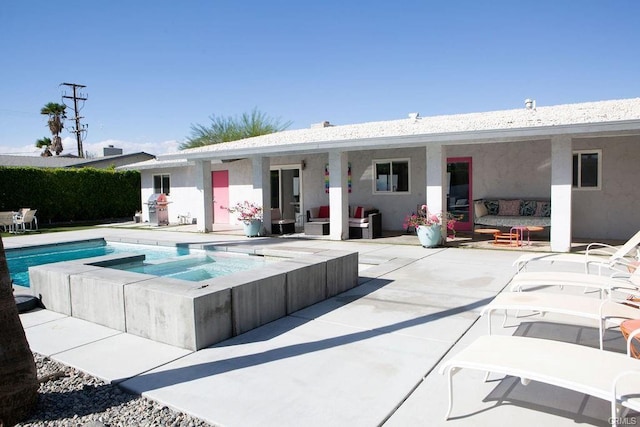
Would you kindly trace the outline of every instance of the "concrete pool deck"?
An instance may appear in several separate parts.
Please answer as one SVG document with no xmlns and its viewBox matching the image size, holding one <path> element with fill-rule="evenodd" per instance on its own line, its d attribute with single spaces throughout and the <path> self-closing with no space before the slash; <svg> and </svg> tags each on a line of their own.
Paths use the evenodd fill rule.
<svg viewBox="0 0 640 427">
<path fill-rule="evenodd" d="M 32 350 L 214 424 L 234 427 L 251 425 L 274 426 L 397 426 L 576 425 L 608 425 L 609 403 L 574 392 L 537 383 L 524 387 L 511 378 L 483 381 L 484 373 L 464 370 L 454 377 L 453 419 L 445 421 L 447 397 L 446 378 L 437 373 L 438 364 L 487 331 L 486 319 L 479 319 L 480 309 L 506 286 L 515 272 L 512 263 L 521 251 L 446 248 L 424 249 L 416 245 L 398 245 L 381 238 L 368 242 L 285 238 L 247 238 L 232 234 L 202 234 L 156 230 L 140 230 L 99 227 L 66 233 L 34 234 L 3 239 L 6 248 L 99 237 L 144 243 L 163 242 L 215 242 L 238 245 L 267 245 L 273 249 L 310 248 L 359 252 L 359 286 L 353 289 L 211 347 L 195 352 L 159 343 L 43 309 L 20 315 Z M 524 318 L 520 327 L 494 328 L 494 333 L 561 336 L 565 340 L 598 340 L 593 324 L 549 314 L 542 318 Z M 608 346 L 618 345 L 614 331 Z M 555 320 L 563 321 L 563 325 L 549 323 Z"/>
</svg>

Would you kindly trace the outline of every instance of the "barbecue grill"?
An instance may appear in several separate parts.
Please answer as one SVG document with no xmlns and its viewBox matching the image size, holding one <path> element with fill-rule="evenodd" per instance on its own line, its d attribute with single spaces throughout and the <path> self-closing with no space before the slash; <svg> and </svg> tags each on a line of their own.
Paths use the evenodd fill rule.
<svg viewBox="0 0 640 427">
<path fill-rule="evenodd" d="M 157 226 L 169 224 L 168 215 L 168 202 L 164 193 L 153 193 L 149 198 L 147 203 L 149 211 L 149 221 L 151 225 L 157 225 Z"/>
</svg>

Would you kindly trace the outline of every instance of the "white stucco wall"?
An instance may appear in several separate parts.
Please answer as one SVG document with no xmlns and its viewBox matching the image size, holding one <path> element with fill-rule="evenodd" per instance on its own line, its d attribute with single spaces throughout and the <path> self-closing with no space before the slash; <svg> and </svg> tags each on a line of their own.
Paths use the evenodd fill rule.
<svg viewBox="0 0 640 427">
<path fill-rule="evenodd" d="M 447 146 L 447 157 L 472 157 L 473 180 L 472 185 L 473 199 L 489 197 L 520 198 L 518 197 L 549 198 L 551 181 L 551 156 L 550 141 L 539 141 L 470 145 Z"/>
<path fill-rule="evenodd" d="M 161 174 L 170 174 L 170 194 L 166 199 L 171 203 L 168 205 L 169 223 L 178 223 L 178 215 L 193 215 L 196 211 L 196 201 L 199 197 L 195 188 L 194 173 L 194 169 L 191 165 L 190 167 L 170 168 L 155 170 L 147 170 L 141 171 L 141 183 L 142 189 L 141 193 L 142 209 L 143 212 L 142 221 L 149 221 L 149 215 L 147 202 L 153 191 L 153 176 Z"/>
<path fill-rule="evenodd" d="M 640 137 L 617 137 L 609 138 L 577 139 L 573 141 L 573 150 L 596 149 L 602 149 L 602 190 L 573 190 L 572 194 L 573 206 L 573 237 L 598 238 L 602 239 L 606 238 L 626 240 L 640 229 L 640 200 L 637 195 L 638 177 L 638 162 L 640 158 Z"/>
</svg>

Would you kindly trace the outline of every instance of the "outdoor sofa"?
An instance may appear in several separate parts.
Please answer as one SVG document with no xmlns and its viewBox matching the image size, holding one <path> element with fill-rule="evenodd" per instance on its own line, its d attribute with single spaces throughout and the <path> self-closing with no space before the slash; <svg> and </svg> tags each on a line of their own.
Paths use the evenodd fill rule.
<svg viewBox="0 0 640 427">
<path fill-rule="evenodd" d="M 382 237 L 382 220 L 381 213 L 376 209 L 371 207 L 353 206 L 349 206 L 349 218 L 348 222 L 350 239 L 359 239 L 357 238 L 370 239 Z M 329 223 L 329 206 L 325 205 L 307 210 L 307 222 L 312 222 Z"/>
<path fill-rule="evenodd" d="M 551 203 L 549 199 L 536 199 L 530 198 L 514 199 L 484 198 L 474 200 L 474 222 L 475 226 L 490 227 L 540 226 L 548 228 L 551 224 Z"/>
</svg>

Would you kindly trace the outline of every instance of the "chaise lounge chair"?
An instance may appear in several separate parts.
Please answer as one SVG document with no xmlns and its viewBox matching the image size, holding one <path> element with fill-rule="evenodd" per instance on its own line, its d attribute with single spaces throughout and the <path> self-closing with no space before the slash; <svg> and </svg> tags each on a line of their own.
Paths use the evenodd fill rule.
<svg viewBox="0 0 640 427">
<path fill-rule="evenodd" d="M 592 265 L 598 267 L 598 273 L 601 274 L 603 268 L 618 270 L 627 266 L 631 265 L 632 260 L 628 257 L 632 251 L 636 255 L 637 246 L 640 244 L 640 230 L 622 246 L 619 248 L 603 243 L 590 243 L 587 247 L 585 254 L 571 254 L 559 253 L 549 254 L 539 254 L 531 253 L 522 255 L 517 259 L 513 263 L 518 273 L 526 268 L 527 264 L 533 261 L 564 262 L 583 263 L 585 266 L 585 272 L 589 273 L 589 267 Z M 634 257 L 633 261 L 637 261 Z"/>
<path fill-rule="evenodd" d="M 519 377 L 524 386 L 532 380 L 576 391 L 611 402 L 612 409 L 611 420 L 615 426 L 619 405 L 634 410 L 640 410 L 640 398 L 638 394 L 640 387 L 640 375 L 633 375 L 629 373 L 640 373 L 640 360 L 631 358 L 623 354 L 562 342 L 536 338 L 494 335 L 481 337 L 440 366 L 439 373 L 448 375 L 448 389 L 449 403 L 445 419 L 448 419 L 452 409 L 453 397 L 452 376 L 463 368 L 473 369 Z"/>
<path fill-rule="evenodd" d="M 542 272 L 522 272 L 514 276 L 510 283 L 510 287 L 511 291 L 520 291 L 527 287 L 538 286 L 578 286 L 595 289 L 599 291 L 601 296 L 605 293 L 609 293 L 614 290 L 618 289 L 625 290 L 636 290 L 640 288 L 640 269 L 636 269 L 632 274 L 625 273 L 624 275 L 617 273 L 611 276 L 607 276 L 583 273 L 546 271 Z"/>
<path fill-rule="evenodd" d="M 640 310 L 636 307 L 637 303 L 629 301 L 623 303 L 610 299 L 601 300 L 593 297 L 569 295 L 569 296 L 556 293 L 534 292 L 503 292 L 495 297 L 482 311 L 482 315 L 488 315 L 488 333 L 491 334 L 491 314 L 495 311 L 504 310 L 503 327 L 506 322 L 508 310 L 520 310 L 538 312 L 543 314 L 549 312 L 580 317 L 588 319 L 597 320 L 599 325 L 599 339 L 600 349 L 603 349 L 604 331 L 608 325 L 619 327 L 623 321 L 640 317 Z"/>
</svg>

